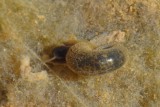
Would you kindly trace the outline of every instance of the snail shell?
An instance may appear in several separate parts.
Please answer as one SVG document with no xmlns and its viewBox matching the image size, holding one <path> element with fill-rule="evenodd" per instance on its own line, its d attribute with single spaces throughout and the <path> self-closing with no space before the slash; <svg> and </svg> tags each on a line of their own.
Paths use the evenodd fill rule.
<svg viewBox="0 0 160 107">
<path fill-rule="evenodd" d="M 119 68 L 123 65 L 125 61 L 125 57 L 122 51 L 117 48 L 112 47 L 112 48 L 105 49 L 101 50 L 96 50 L 96 47 L 89 42 L 80 42 L 70 47 L 66 55 L 66 60 L 67 66 L 74 72 L 83 75 L 94 75 L 101 74 L 105 73 L 110 72 Z"/>
</svg>

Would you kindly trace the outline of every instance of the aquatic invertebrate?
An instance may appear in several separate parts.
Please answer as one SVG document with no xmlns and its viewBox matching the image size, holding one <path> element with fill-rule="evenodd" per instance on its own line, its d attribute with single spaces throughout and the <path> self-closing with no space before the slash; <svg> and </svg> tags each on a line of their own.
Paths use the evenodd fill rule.
<svg viewBox="0 0 160 107">
<path fill-rule="evenodd" d="M 100 48 L 98 47 L 102 44 L 99 44 L 98 45 L 92 41 L 80 41 L 82 42 L 78 42 L 70 46 L 61 46 L 54 48 L 53 53 L 53 60 L 61 60 L 65 62 L 70 69 L 74 72 L 78 74 L 85 75 L 94 75 L 101 74 L 105 73 L 110 72 L 119 68 L 125 63 L 125 56 L 123 52 L 118 48 L 114 46 L 111 46 L 107 48 Z M 101 43 L 103 44 L 105 43 Z M 114 35 L 115 37 L 115 34 Z M 112 41 L 113 43 L 113 40 Z"/>
</svg>

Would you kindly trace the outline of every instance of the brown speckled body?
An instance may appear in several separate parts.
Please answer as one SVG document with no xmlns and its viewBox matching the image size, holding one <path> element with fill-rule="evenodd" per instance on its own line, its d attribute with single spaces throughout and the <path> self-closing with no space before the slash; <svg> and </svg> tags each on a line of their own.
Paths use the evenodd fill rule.
<svg viewBox="0 0 160 107">
<path fill-rule="evenodd" d="M 91 44 L 92 43 L 86 42 L 80 42 L 76 44 L 72 46 L 71 46 L 67 53 L 66 58 L 66 62 L 68 66 L 73 72 L 83 75 L 94 75 L 101 74 L 105 73 L 110 72 L 119 68 L 123 65 L 125 61 L 125 57 L 122 51 L 114 47 L 102 50 L 96 50 L 96 47 Z"/>
</svg>

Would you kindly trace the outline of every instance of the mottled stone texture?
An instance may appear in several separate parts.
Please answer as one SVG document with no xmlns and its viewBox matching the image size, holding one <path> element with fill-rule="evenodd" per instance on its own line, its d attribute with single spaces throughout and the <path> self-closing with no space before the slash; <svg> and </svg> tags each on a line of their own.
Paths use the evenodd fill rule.
<svg viewBox="0 0 160 107">
<path fill-rule="evenodd" d="M 160 105 L 160 0 L 0 0 L 0 70 L 0 106 L 3 107 L 159 107 Z M 61 45 L 75 35 L 78 39 L 88 40 L 104 32 L 108 33 L 108 34 L 116 30 L 120 30 L 125 32 L 128 40 L 123 45 L 127 50 L 126 52 L 127 62 L 122 68 L 110 73 L 102 75 L 86 77 L 75 74 L 69 69 L 65 65 L 51 64 L 46 65 L 44 62 L 46 60 L 54 46 Z"/>
</svg>

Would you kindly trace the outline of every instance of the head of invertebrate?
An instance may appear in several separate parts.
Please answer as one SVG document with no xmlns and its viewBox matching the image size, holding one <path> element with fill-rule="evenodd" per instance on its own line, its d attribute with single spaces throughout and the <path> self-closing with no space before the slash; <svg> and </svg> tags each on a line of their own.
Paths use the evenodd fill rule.
<svg viewBox="0 0 160 107">
<path fill-rule="evenodd" d="M 52 52 L 52 58 L 53 56 L 52 60 L 61 62 L 65 62 L 66 60 L 66 55 L 68 51 L 69 47 L 70 46 L 59 46 L 55 48 L 54 48 Z"/>
</svg>

